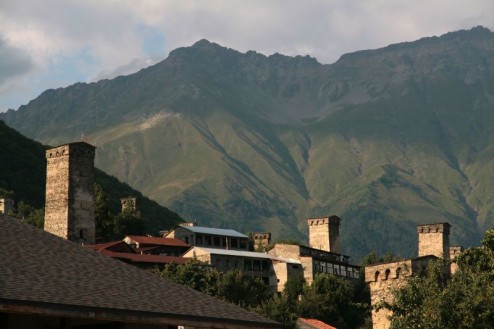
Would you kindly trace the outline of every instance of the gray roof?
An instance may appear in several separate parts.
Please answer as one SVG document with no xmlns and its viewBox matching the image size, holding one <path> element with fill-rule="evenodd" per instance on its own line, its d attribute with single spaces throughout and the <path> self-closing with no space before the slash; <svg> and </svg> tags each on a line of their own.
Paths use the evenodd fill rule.
<svg viewBox="0 0 494 329">
<path fill-rule="evenodd" d="M 236 237 L 241 238 L 248 238 L 248 236 L 231 229 L 226 229 L 214 228 L 195 226 L 181 226 L 181 228 L 183 228 L 195 233 L 206 234 L 222 236 Z"/>
<path fill-rule="evenodd" d="M 301 264 L 299 260 L 290 259 L 286 258 L 282 258 L 271 255 L 267 253 L 250 251 L 232 250 L 213 248 L 208 248 L 197 246 L 190 248 L 187 253 L 193 253 L 194 249 L 200 249 L 210 254 L 223 255 L 240 257 L 251 258 L 259 258 L 273 260 L 282 261 L 286 263 L 290 263 Z"/>
<path fill-rule="evenodd" d="M 279 328 L 279 324 L 226 302 L 217 299 L 184 286 L 173 283 L 140 269 L 110 258 L 11 218 L 0 215 L 0 310 L 11 310 L 14 306 L 21 310 L 31 307 L 36 310 L 51 310 L 55 314 L 72 311 L 76 314 L 94 314 L 98 315 L 105 314 L 105 319 L 119 321 L 126 317 L 133 318 L 138 317 L 143 322 L 191 326 L 233 328 Z"/>
</svg>

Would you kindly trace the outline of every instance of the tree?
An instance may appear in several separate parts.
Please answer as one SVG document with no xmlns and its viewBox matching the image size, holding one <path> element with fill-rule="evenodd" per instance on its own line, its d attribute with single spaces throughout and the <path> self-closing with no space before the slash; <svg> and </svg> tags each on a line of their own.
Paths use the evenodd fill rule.
<svg viewBox="0 0 494 329">
<path fill-rule="evenodd" d="M 121 238 L 127 235 L 141 235 L 145 234 L 146 228 L 144 221 L 142 219 L 137 217 L 135 213 L 131 210 L 125 209 L 123 212 L 117 215 L 113 219 L 113 231 L 116 237 L 117 238 Z"/>
<path fill-rule="evenodd" d="M 292 303 L 286 295 L 282 294 L 281 296 L 276 295 L 271 299 L 262 302 L 254 309 L 257 313 L 273 320 L 281 323 L 283 329 L 291 329 L 295 328 L 296 321 L 298 317 L 296 313 L 293 309 Z"/>
<path fill-rule="evenodd" d="M 364 318 L 362 310 L 364 310 L 363 305 L 359 305 L 353 301 L 355 294 L 355 286 L 348 280 L 324 273 L 320 273 L 315 278 L 311 286 L 305 285 L 299 307 L 299 316 L 318 319 L 329 324 L 334 325 L 339 328 L 356 328 L 362 323 Z"/>
<path fill-rule="evenodd" d="M 444 274 L 444 267 L 441 261 L 429 264 L 427 270 L 419 276 L 411 277 L 405 286 L 395 291 L 393 304 L 384 306 L 393 311 L 391 325 L 392 329 L 411 328 L 433 329 L 446 328 L 456 328 L 460 329 L 475 328 L 483 329 L 492 328 L 494 321 L 494 230 L 489 230 L 485 234 L 481 247 L 470 248 L 463 252 L 457 259 L 458 269 L 454 275 L 448 276 Z"/>
<path fill-rule="evenodd" d="M 268 286 L 258 278 L 244 275 L 244 273 L 237 269 L 226 272 L 219 272 L 218 275 L 219 278 L 217 282 L 217 294 L 216 296 L 222 299 L 236 304 L 245 308 L 252 308 L 257 306 L 262 302 L 272 298 L 273 295 Z"/>
<path fill-rule="evenodd" d="M 108 241 L 115 238 L 114 229 L 114 220 L 109 208 L 109 201 L 107 196 L 104 192 L 102 188 L 99 184 L 95 184 L 94 188 L 95 192 L 95 219 L 96 237 L 104 241 Z"/>
<path fill-rule="evenodd" d="M 171 263 L 166 265 L 163 270 L 159 272 L 161 276 L 179 284 L 185 285 L 193 289 L 212 295 L 216 295 L 215 281 L 216 281 L 214 270 L 209 268 L 202 263 L 196 260 L 192 260 L 184 264 Z"/>
</svg>

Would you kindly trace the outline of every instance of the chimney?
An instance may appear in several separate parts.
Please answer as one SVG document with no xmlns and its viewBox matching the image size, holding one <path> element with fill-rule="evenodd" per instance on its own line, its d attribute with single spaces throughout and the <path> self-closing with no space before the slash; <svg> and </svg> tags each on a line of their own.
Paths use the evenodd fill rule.
<svg viewBox="0 0 494 329">
<path fill-rule="evenodd" d="M 309 228 L 309 244 L 311 248 L 322 250 L 335 253 L 340 253 L 340 249 L 339 228 L 341 219 L 336 216 L 329 216 L 331 217 L 315 218 L 311 218 L 307 219 L 308 224 Z"/>
<path fill-rule="evenodd" d="M 95 243 L 95 213 L 94 180 L 94 167 L 95 147 L 84 142 L 78 142 L 59 146 L 46 151 L 47 165 L 45 218 L 44 230 L 68 240 L 90 244 Z"/>
<path fill-rule="evenodd" d="M 442 258 L 449 261 L 450 256 L 449 239 L 450 227 L 450 223 L 439 223 L 437 224 L 423 224 L 417 226 L 418 236 L 418 256 L 421 257 L 422 256 L 433 255 L 439 258 Z"/>
</svg>

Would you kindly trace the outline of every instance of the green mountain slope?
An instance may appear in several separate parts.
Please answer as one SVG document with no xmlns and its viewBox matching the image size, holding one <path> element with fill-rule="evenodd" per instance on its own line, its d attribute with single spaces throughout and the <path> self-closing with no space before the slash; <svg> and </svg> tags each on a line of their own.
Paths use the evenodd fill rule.
<svg viewBox="0 0 494 329">
<path fill-rule="evenodd" d="M 97 146 L 97 166 L 122 180 L 189 219 L 195 219 L 204 224 L 229 227 L 243 231 L 270 230 L 277 237 L 306 239 L 306 217 L 335 214 L 342 217 L 343 251 L 357 258 L 372 250 L 382 253 L 391 250 L 406 256 L 415 254 L 416 223 L 449 221 L 453 226 L 452 243 L 467 245 L 477 242 L 482 231 L 494 224 L 493 202 L 494 94 L 494 33 L 479 27 L 379 49 L 347 54 L 334 64 L 324 65 L 309 57 L 264 56 L 254 52 L 240 53 L 203 40 L 190 47 L 175 50 L 162 62 L 129 76 L 48 91 L 18 110 L 0 114 L 0 118 L 23 133 L 44 143 L 56 144 L 79 139 L 81 135 Z"/>
<path fill-rule="evenodd" d="M 14 193 L 15 202 L 22 201 L 36 208 L 44 208 L 45 196 L 46 174 L 45 146 L 41 144 L 23 136 L 13 129 L 5 125 L 4 121 L 0 121 L 0 160 L 0 189 Z M 182 220 L 177 214 L 151 200 L 135 189 L 98 169 L 95 173 L 95 182 L 101 186 L 104 192 L 108 197 L 110 211 L 115 214 L 119 213 L 121 208 L 120 198 L 131 196 L 137 197 L 139 201 L 139 208 L 149 233 L 156 233 L 160 230 L 173 228 Z"/>
</svg>

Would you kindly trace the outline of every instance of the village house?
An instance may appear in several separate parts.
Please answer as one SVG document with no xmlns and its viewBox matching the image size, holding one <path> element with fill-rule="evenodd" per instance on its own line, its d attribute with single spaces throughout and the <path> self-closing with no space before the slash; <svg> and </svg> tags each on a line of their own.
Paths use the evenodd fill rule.
<svg viewBox="0 0 494 329">
<path fill-rule="evenodd" d="M 187 244 L 193 246 L 197 246 L 209 248 L 214 248 L 232 250 L 242 250 L 249 251 L 249 237 L 243 234 L 231 229 L 211 228 L 198 226 L 194 223 L 184 223 L 170 232 L 168 232 L 163 236 L 166 238 L 173 238 L 181 240 Z"/>
<path fill-rule="evenodd" d="M 292 259 L 300 262 L 302 266 L 304 278 L 310 285 L 318 273 L 327 273 L 350 279 L 358 279 L 360 276 L 360 267 L 356 265 L 351 265 L 349 261 L 349 256 L 339 254 L 339 249 L 340 245 L 339 238 L 339 227 L 341 219 L 336 216 L 329 216 L 331 217 L 313 218 L 307 219 L 309 230 L 309 247 L 300 245 L 286 244 L 281 244 L 277 243 L 268 253 L 281 259 Z"/>
<path fill-rule="evenodd" d="M 191 246 L 187 244 L 181 240 L 173 238 L 154 237 L 144 236 L 129 236 L 131 235 L 125 237 L 123 241 L 129 245 L 137 253 L 142 254 L 155 255 L 174 256 L 178 257 L 183 255 Z"/>
<path fill-rule="evenodd" d="M 224 272 L 232 270 L 241 270 L 245 275 L 258 278 L 266 284 L 275 292 L 281 292 L 284 288 L 284 286 L 288 277 L 302 273 L 302 266 L 297 260 L 283 259 L 265 253 L 249 251 L 220 249 L 200 247 L 194 246 L 182 257 L 193 258 L 212 266 L 219 271 Z"/>
</svg>

